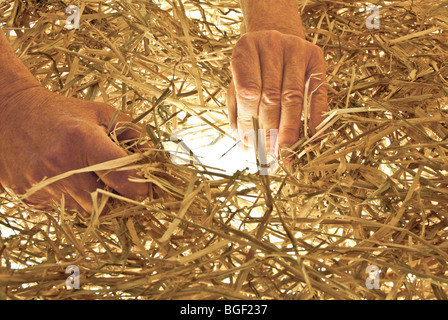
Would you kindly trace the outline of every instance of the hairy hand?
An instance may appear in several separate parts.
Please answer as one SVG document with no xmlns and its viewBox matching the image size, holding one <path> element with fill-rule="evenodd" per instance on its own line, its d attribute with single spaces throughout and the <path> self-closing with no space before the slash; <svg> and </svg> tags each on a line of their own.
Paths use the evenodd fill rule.
<svg viewBox="0 0 448 320">
<path fill-rule="evenodd" d="M 252 116 L 258 116 L 263 127 L 268 132 L 267 145 L 269 149 L 269 130 L 278 129 L 278 146 L 287 148 L 297 141 L 302 124 L 302 113 L 305 95 L 311 96 L 309 127 L 312 133 L 316 133 L 316 128 L 323 119 L 323 112 L 327 111 L 327 105 L 326 70 L 324 57 L 321 49 L 315 45 L 295 35 L 286 34 L 272 30 L 265 30 L 246 33 L 238 42 L 233 51 L 231 62 L 233 77 L 228 93 L 228 103 L 230 126 L 235 135 L 247 145 L 251 144 L 250 133 L 252 129 Z M 306 84 L 310 79 L 308 92 L 305 92 Z"/>
</svg>

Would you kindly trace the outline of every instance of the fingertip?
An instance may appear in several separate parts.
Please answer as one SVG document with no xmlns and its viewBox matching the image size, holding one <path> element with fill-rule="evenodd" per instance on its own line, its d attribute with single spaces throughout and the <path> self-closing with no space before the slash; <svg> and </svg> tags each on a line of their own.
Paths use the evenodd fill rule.
<svg viewBox="0 0 448 320">
<path fill-rule="evenodd" d="M 298 140 L 299 136 L 299 134 L 300 126 L 298 126 L 294 128 L 288 128 L 284 127 L 280 128 L 278 136 L 278 142 L 279 146 L 285 148 L 285 147 L 289 148 L 291 146 Z"/>
<path fill-rule="evenodd" d="M 253 129 L 246 129 L 241 125 L 239 125 L 237 130 L 238 132 L 239 139 L 242 141 L 242 145 L 246 146 L 247 147 L 253 147 L 254 143 L 254 134 Z"/>
<path fill-rule="evenodd" d="M 125 171 L 115 171 L 103 173 L 98 173 L 99 177 L 110 187 L 117 191 L 121 195 L 132 200 L 141 201 L 148 196 L 149 192 L 149 184 L 145 182 L 131 181 L 134 179 L 141 179 L 141 177 L 136 170 L 127 170 Z"/>
<path fill-rule="evenodd" d="M 290 145 L 286 146 L 284 145 L 279 147 L 279 154 L 281 154 L 283 163 L 288 164 L 289 164 L 292 162 L 294 155 L 294 154 L 290 148 Z"/>
<path fill-rule="evenodd" d="M 130 181 L 134 177 L 141 179 L 143 178 L 136 172 L 129 174 L 129 190 L 123 193 L 129 193 L 128 196 L 131 199 L 138 201 L 142 201 L 148 196 L 149 192 L 149 183 L 145 182 Z"/>
</svg>

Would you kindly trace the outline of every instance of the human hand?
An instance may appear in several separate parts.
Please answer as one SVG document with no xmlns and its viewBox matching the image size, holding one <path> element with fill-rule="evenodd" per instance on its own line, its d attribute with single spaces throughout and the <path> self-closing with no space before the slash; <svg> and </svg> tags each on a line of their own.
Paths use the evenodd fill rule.
<svg viewBox="0 0 448 320">
<path fill-rule="evenodd" d="M 64 97 L 51 92 L 42 87 L 35 87 L 20 92 L 12 97 L 0 108 L 0 184 L 10 188 L 19 194 L 23 194 L 31 187 L 45 177 L 50 178 L 62 173 L 126 156 L 128 154 L 110 139 L 106 131 L 115 113 L 115 109 L 107 104 Z M 59 202 L 64 194 L 66 207 L 70 209 L 76 209 L 84 214 L 90 214 L 92 210 L 92 202 L 90 193 L 99 188 L 110 187 L 122 195 L 134 199 L 144 198 L 148 193 L 148 184 L 128 181 L 130 177 L 139 177 L 135 170 L 79 173 L 53 183 L 29 196 L 24 202 L 42 209 L 49 209 L 52 200 Z M 140 133 L 134 126 L 117 136 L 120 141 L 139 139 Z M 113 125 L 124 122 L 128 123 L 132 119 L 120 113 Z"/>
<path fill-rule="evenodd" d="M 302 126 L 302 114 L 305 95 L 310 96 L 309 125 L 312 133 L 316 134 L 316 128 L 324 119 L 323 114 L 327 109 L 326 68 L 322 50 L 317 46 L 296 35 L 284 33 L 273 30 L 262 30 L 247 33 L 238 41 L 233 51 L 231 62 L 233 78 L 228 91 L 227 102 L 228 106 L 230 126 L 233 134 L 247 146 L 251 146 L 252 117 L 258 115 L 260 121 L 267 134 L 266 141 L 267 151 L 270 147 L 269 130 L 274 129 L 278 130 L 277 144 L 281 147 L 290 147 L 299 137 L 299 133 Z M 309 91 L 305 92 L 306 84 L 309 79 Z"/>
</svg>

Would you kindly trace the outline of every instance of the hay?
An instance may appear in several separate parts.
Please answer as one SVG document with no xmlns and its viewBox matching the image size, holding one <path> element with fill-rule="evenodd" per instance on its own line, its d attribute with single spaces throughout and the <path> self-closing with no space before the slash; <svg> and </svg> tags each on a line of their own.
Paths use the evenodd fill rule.
<svg viewBox="0 0 448 320">
<path fill-rule="evenodd" d="M 175 165 L 161 148 L 173 130 L 188 126 L 188 120 L 196 119 L 205 125 L 201 130 L 223 133 L 227 130 L 225 92 L 230 79 L 229 62 L 232 47 L 238 39 L 241 16 L 237 1 L 81 1 L 73 3 L 46 1 L 6 1 L 0 4 L 0 24 L 6 30 L 16 30 L 17 37 L 10 36 L 11 43 L 27 66 L 45 86 L 63 95 L 108 102 L 141 121 L 160 153 L 141 154 L 138 167 L 157 194 L 140 203 L 101 190 L 92 195 L 99 206 L 111 205 L 109 215 L 87 218 L 65 210 L 62 201 L 51 211 L 38 211 L 23 205 L 18 197 L 1 193 L 0 220 L 0 297 L 7 299 L 447 299 L 448 285 L 448 186 L 447 145 L 448 86 L 447 5 L 441 1 L 388 1 L 381 8 L 380 29 L 366 29 L 366 2 L 310 1 L 301 9 L 308 39 L 322 47 L 326 54 L 330 112 L 323 127 L 327 131 L 321 142 L 303 136 L 294 147 L 296 158 L 289 167 L 281 162 L 277 175 L 262 176 L 242 170 L 233 174 L 220 173 L 199 165 Z M 64 30 L 65 9 L 68 4 L 77 4 L 83 13 L 80 30 Z M 75 264 L 80 270 L 80 289 L 67 290 L 65 268 Z M 368 265 L 380 268 L 380 288 L 368 289 L 366 283 Z"/>
</svg>

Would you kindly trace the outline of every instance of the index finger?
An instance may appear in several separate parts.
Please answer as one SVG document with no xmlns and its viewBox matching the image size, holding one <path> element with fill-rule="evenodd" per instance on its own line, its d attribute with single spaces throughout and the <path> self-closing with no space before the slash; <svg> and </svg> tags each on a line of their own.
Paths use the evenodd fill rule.
<svg viewBox="0 0 448 320">
<path fill-rule="evenodd" d="M 247 36 L 243 36 L 236 45 L 233 53 L 231 62 L 237 107 L 237 122 L 238 132 L 241 139 L 246 145 L 250 144 L 248 133 L 252 130 L 252 117 L 258 115 L 258 111 L 261 94 L 261 79 L 259 57 L 255 42 L 250 40 Z"/>
</svg>

